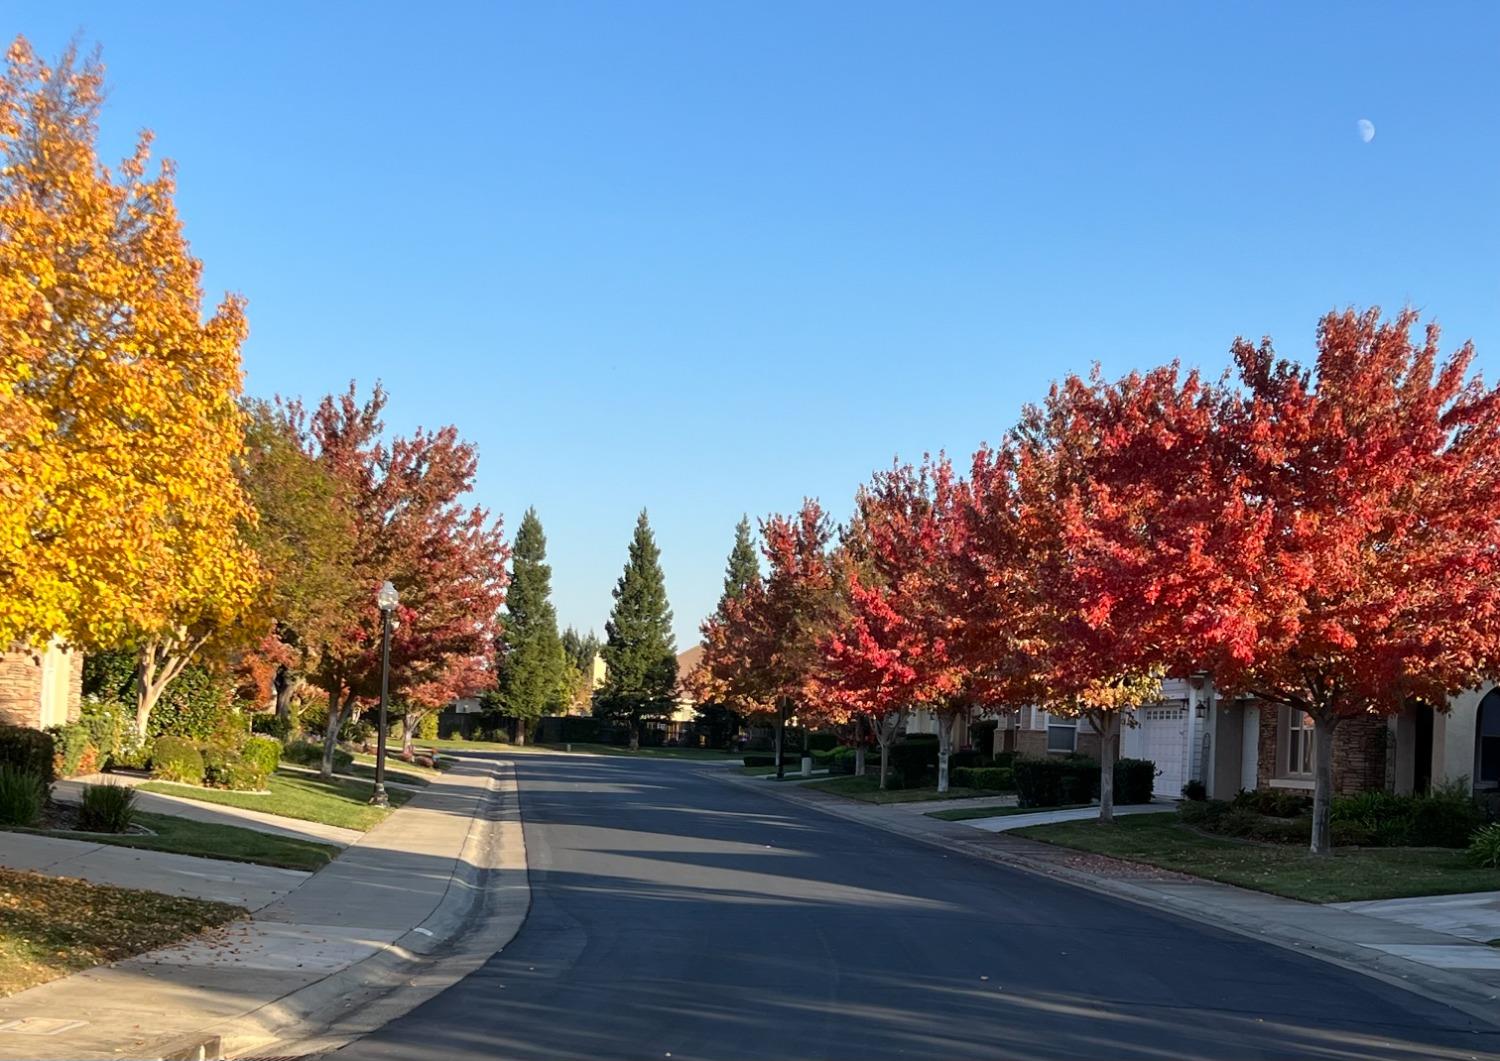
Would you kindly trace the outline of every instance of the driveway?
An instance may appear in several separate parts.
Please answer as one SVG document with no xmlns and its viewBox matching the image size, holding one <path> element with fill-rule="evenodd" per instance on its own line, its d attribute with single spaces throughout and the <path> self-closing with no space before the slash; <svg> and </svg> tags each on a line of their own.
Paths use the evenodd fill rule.
<svg viewBox="0 0 1500 1061">
<path fill-rule="evenodd" d="M 339 1052 L 346 1059 L 725 1059 L 1194 1058 L 1468 1058 L 1496 1056 L 1500 1041 L 1494 1028 L 1381 982 L 1280 949 L 1032 875 L 959 856 L 720 781 L 691 763 L 531 755 L 517 758 L 533 898 L 529 919 L 514 941 L 482 969 L 382 1030 Z"/>
</svg>

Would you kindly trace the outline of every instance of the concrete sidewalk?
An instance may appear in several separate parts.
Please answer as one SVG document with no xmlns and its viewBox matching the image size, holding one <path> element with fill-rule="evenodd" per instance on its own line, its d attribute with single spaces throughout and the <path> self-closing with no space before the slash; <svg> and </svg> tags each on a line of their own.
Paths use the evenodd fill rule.
<svg viewBox="0 0 1500 1061">
<path fill-rule="evenodd" d="M 354 1009 L 379 1013 L 382 999 L 415 977 L 438 990 L 447 983 L 429 967 L 449 956 L 476 957 L 476 945 L 493 953 L 524 916 L 525 896 L 514 888 L 495 888 L 494 873 L 526 876 L 512 774 L 507 764 L 469 762 L 459 766 L 355 842 L 335 861 L 244 920 L 180 944 L 64 978 L 0 1000 L 0 1058 L 154 1058 L 209 1055 L 236 1051 L 334 1029 Z M 425 995 L 413 990 L 384 1005 L 414 1005 Z"/>
<path fill-rule="evenodd" d="M 751 779 L 724 777 L 729 782 L 941 848 L 1039 874 L 1290 949 L 1366 974 L 1454 1007 L 1487 1022 L 1500 1025 L 1500 950 L 1423 924 L 1283 898 L 1168 871 L 1019 838 L 1005 831 L 989 832 L 958 823 L 909 814 L 793 785 L 762 785 Z"/>
<path fill-rule="evenodd" d="M 0 841 L 0 867 L 80 879 L 95 884 L 146 890 L 232 904 L 255 912 L 285 897 L 313 875 L 309 872 L 46 836 L 7 832 Z"/>
<path fill-rule="evenodd" d="M 993 833 L 1010 831 L 1035 825 L 1052 824 L 1063 822 L 1088 820 L 1097 818 L 1100 809 L 1096 806 L 1049 810 L 1038 810 L 1033 812 L 964 820 L 956 823 L 965 827 Z M 1115 817 L 1146 813 L 1175 813 L 1176 805 L 1173 801 L 1149 804 L 1116 806 L 1114 811 Z"/>
</svg>

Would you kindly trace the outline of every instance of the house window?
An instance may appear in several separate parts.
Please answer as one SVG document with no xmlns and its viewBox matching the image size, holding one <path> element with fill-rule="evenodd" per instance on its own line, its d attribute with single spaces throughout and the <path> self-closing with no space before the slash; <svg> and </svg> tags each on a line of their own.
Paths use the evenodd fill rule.
<svg viewBox="0 0 1500 1061">
<path fill-rule="evenodd" d="M 1283 708 L 1283 714 L 1285 739 L 1284 743 L 1283 776 L 1295 778 L 1306 778 L 1314 775 L 1314 723 L 1312 717 L 1306 713 L 1292 708 Z"/>
<path fill-rule="evenodd" d="M 1480 702 L 1477 723 L 1476 760 L 1475 779 L 1477 787 L 1490 788 L 1500 787 L 1500 690 L 1493 690 Z"/>
<path fill-rule="evenodd" d="M 1072 718 L 1059 718 L 1048 714 L 1047 719 L 1047 736 L 1046 747 L 1048 752 L 1070 753 L 1076 750 L 1077 720 Z"/>
</svg>

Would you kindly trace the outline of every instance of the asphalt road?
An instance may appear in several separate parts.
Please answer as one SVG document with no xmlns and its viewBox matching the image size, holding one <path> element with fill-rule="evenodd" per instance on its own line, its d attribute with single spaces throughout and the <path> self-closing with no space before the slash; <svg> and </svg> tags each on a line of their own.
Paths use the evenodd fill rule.
<svg viewBox="0 0 1500 1061">
<path fill-rule="evenodd" d="M 1453 1010 L 1368 978 L 1287 951 L 1023 873 L 953 855 L 715 779 L 710 768 L 682 762 L 532 755 L 517 760 L 533 897 L 529 918 L 513 942 L 479 971 L 405 1016 L 335 1055 L 342 1061 L 468 1061 L 482 1058 L 693 1059 L 1080 1058 L 1118 1059 L 1465 1058 L 1500 1056 L 1500 1034 Z"/>
</svg>

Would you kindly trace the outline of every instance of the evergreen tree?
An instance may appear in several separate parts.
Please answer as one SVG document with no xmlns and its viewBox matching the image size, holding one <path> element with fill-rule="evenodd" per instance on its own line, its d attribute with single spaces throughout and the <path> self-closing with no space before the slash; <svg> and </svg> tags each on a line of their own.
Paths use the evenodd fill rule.
<svg viewBox="0 0 1500 1061">
<path fill-rule="evenodd" d="M 723 597 L 737 600 L 744 592 L 746 587 L 760 579 L 759 559 L 752 541 L 750 523 L 747 516 L 743 516 L 735 528 L 735 541 L 727 561 Z"/>
<path fill-rule="evenodd" d="M 512 574 L 506 598 L 502 658 L 499 679 L 500 705 L 506 714 L 518 720 L 518 741 L 524 741 L 525 726 L 545 713 L 559 711 L 567 702 L 568 688 L 565 656 L 558 631 L 555 609 L 550 599 L 550 567 L 545 561 L 545 535 L 534 508 L 527 510 L 517 531 L 512 551 Z"/>
<path fill-rule="evenodd" d="M 588 708 L 591 699 L 594 662 L 600 651 L 600 644 L 596 635 L 592 631 L 582 636 L 570 625 L 562 634 L 562 649 L 567 662 L 566 681 L 570 706 Z"/>
<path fill-rule="evenodd" d="M 668 604 L 659 551 L 643 509 L 637 523 L 625 568 L 613 593 L 615 603 L 606 628 L 606 640 L 601 652 L 608 671 L 604 683 L 594 694 L 595 714 L 630 724 L 631 747 L 638 747 L 642 720 L 671 712 L 676 693 L 676 649 L 671 629 L 672 613 Z"/>
</svg>

